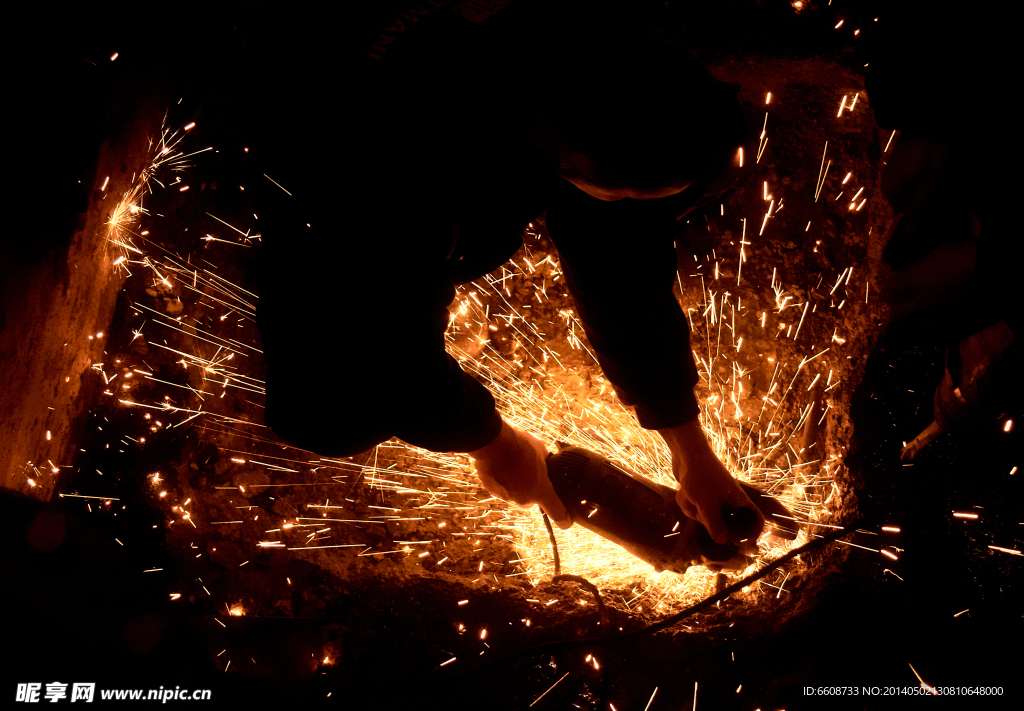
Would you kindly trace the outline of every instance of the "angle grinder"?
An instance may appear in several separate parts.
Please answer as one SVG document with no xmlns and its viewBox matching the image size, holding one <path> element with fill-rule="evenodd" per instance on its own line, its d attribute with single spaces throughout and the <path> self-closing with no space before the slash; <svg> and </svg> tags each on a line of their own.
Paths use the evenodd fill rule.
<svg viewBox="0 0 1024 711">
<path fill-rule="evenodd" d="M 582 448 L 558 443 L 558 452 L 547 457 L 547 473 L 554 489 L 575 523 L 582 525 L 648 562 L 659 572 L 668 570 L 683 574 L 692 564 L 704 565 L 713 569 L 743 569 L 752 562 L 751 555 L 756 552 L 757 515 L 750 508 L 740 508 L 723 512 L 728 530 L 734 539 L 749 539 L 741 545 L 716 543 L 702 524 L 685 516 L 675 501 L 675 490 L 611 463 L 607 458 Z M 744 491 L 761 512 L 772 535 L 789 540 L 795 539 L 798 526 L 788 510 L 780 503 L 752 486 L 739 482 Z"/>
</svg>

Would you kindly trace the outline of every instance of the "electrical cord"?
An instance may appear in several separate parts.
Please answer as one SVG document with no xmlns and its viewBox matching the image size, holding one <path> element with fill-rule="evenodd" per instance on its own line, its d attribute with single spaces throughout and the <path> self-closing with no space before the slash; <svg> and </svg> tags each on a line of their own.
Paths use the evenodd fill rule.
<svg viewBox="0 0 1024 711">
<path fill-rule="evenodd" d="M 477 665 L 470 668 L 434 673 L 428 679 L 447 679 L 476 673 L 504 665 L 523 658 L 562 651 L 582 646 L 602 646 L 612 643 L 616 643 L 654 633 L 673 626 L 689 616 L 701 612 L 782 566 L 801 554 L 822 548 L 826 545 L 854 532 L 865 525 L 865 519 L 861 518 L 846 526 L 814 539 L 792 550 L 744 578 L 701 601 L 665 619 L 637 629 L 617 634 L 556 641 L 535 645 Z M 604 614 L 604 607 L 596 587 L 590 582 L 576 576 L 562 576 L 555 544 L 556 575 L 552 581 L 570 580 L 585 586 L 598 600 L 599 614 Z M 545 514 L 545 522 L 554 543 L 553 530 Z M 602 619 L 602 626 L 607 628 L 607 624 Z"/>
</svg>

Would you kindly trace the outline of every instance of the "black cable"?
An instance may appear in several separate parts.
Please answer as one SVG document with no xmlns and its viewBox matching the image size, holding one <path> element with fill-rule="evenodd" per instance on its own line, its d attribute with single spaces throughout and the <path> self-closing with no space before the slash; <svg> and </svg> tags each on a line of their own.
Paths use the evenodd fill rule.
<svg viewBox="0 0 1024 711">
<path fill-rule="evenodd" d="M 561 574 L 560 567 L 560 561 L 557 543 L 548 515 L 542 511 L 542 516 L 547 529 L 552 546 L 554 560 L 555 574 L 550 582 L 555 583 L 563 581 L 570 581 L 578 583 L 594 595 L 598 608 L 600 624 L 607 625 L 607 617 L 605 607 L 599 589 L 591 582 L 580 576 L 566 574 L 566 575 Z M 607 632 L 606 626 L 602 631 Z"/>
<path fill-rule="evenodd" d="M 527 657 L 589 645 L 603 646 L 609 643 L 615 643 L 663 630 L 698 612 L 702 611 L 740 590 L 745 586 L 765 576 L 803 553 L 818 549 L 856 530 L 864 524 L 864 519 L 859 519 L 850 524 L 806 543 L 798 548 L 792 550 L 752 574 L 682 611 L 660 621 L 632 631 L 601 637 L 592 637 L 569 640 L 563 640 L 535 645 L 524 649 L 470 668 L 437 673 L 425 678 L 433 679 L 442 678 L 446 679 L 482 671 L 499 666 Z"/>
<path fill-rule="evenodd" d="M 607 625 L 606 612 L 603 600 L 598 589 L 594 584 L 582 577 L 566 574 L 553 576 L 551 583 L 566 581 L 570 581 L 575 582 L 581 585 L 594 595 L 598 607 L 599 619 L 602 625 Z"/>
<path fill-rule="evenodd" d="M 610 627 L 604 604 L 598 588 L 591 582 L 580 576 L 564 574 L 566 575 L 557 575 L 552 578 L 552 583 L 564 581 L 576 582 L 585 588 L 594 595 L 598 607 L 599 621 L 602 632 L 602 646 L 607 639 Z M 600 668 L 601 694 L 598 708 L 603 709 L 608 707 L 608 700 L 610 672 L 610 662 L 606 656 L 604 663 Z M 557 547 L 552 531 L 552 539 L 553 549 L 557 559 Z"/>
<path fill-rule="evenodd" d="M 548 516 L 542 509 L 542 516 L 547 529 L 552 547 L 555 570 L 555 574 L 550 582 L 555 583 L 566 581 L 575 582 L 589 591 L 594 597 L 598 606 L 599 622 L 602 633 L 602 642 L 606 641 L 609 631 L 608 619 L 602 597 L 598 588 L 588 580 L 580 576 L 565 574 L 561 574 L 560 565 L 560 560 L 556 538 Z M 601 692 L 598 708 L 605 709 L 608 705 L 609 683 L 610 676 L 609 663 L 607 656 L 600 670 Z"/>
<path fill-rule="evenodd" d="M 555 573 L 556 579 L 560 574 L 560 560 L 556 541 L 550 520 L 546 512 L 542 512 L 542 517 L 548 532 L 550 540 L 552 544 L 554 561 Z"/>
</svg>

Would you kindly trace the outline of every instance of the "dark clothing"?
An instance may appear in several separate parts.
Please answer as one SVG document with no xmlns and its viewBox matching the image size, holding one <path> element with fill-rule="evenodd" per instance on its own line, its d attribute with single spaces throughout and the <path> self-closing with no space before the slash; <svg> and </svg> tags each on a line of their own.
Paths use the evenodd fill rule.
<svg viewBox="0 0 1024 711">
<path fill-rule="evenodd" d="M 338 87 L 347 102 L 329 114 L 309 117 L 324 130 L 290 124 L 280 144 L 264 151 L 268 174 L 295 194 L 290 197 L 267 183 L 260 221 L 263 238 L 258 319 L 268 368 L 265 422 L 283 439 L 326 456 L 351 456 L 391 437 L 434 451 L 473 451 L 493 441 L 501 427 L 491 394 L 445 353 L 443 337 L 456 284 L 481 277 L 513 254 L 527 223 L 544 212 L 582 322 L 603 369 L 624 404 L 635 406 L 641 425 L 652 430 L 693 420 L 699 412 L 692 389 L 699 379 L 690 348 L 687 321 L 672 292 L 677 260 L 674 244 L 677 219 L 708 193 L 719 194 L 728 185 L 713 185 L 714 174 L 679 195 L 658 200 L 601 202 L 556 176 L 548 158 L 527 139 L 532 126 L 528 86 L 544 68 L 533 55 L 539 51 L 521 40 L 536 29 L 525 9 L 512 6 L 477 25 L 466 21 L 469 38 L 456 37 L 452 16 L 437 20 L 444 39 L 432 45 L 424 27 L 418 28 L 420 45 L 399 62 L 356 67 Z M 309 149 L 309 131 L 320 137 L 320 147 Z M 381 48 L 398 55 L 398 48 L 386 42 Z"/>
<path fill-rule="evenodd" d="M 671 198 L 649 201 L 624 200 L 615 202 L 600 202 L 563 180 L 558 185 L 547 212 L 547 225 L 558 252 L 576 308 L 602 368 L 623 404 L 634 407 L 641 426 L 647 429 L 660 429 L 694 420 L 700 412 L 692 389 L 699 379 L 690 346 L 688 322 L 672 292 L 677 264 L 675 242 L 676 215 L 681 206 Z"/>
</svg>

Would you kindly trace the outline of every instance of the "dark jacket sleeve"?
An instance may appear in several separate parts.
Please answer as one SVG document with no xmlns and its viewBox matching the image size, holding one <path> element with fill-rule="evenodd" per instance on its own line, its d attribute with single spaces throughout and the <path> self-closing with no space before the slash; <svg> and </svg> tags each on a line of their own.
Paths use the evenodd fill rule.
<svg viewBox="0 0 1024 711">
<path fill-rule="evenodd" d="M 603 202 L 589 196 L 563 180 L 564 186 L 556 193 L 546 219 L 581 320 L 601 366 L 623 404 L 634 407 L 642 428 L 660 429 L 692 421 L 700 414 L 693 388 L 700 379 L 690 347 L 688 321 L 672 291 L 676 276 L 677 257 L 674 242 L 675 217 L 672 204 L 660 201 L 633 201 Z"/>
</svg>

